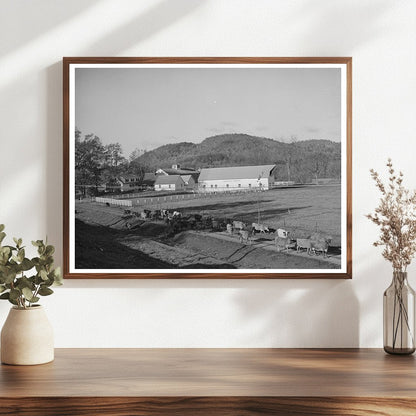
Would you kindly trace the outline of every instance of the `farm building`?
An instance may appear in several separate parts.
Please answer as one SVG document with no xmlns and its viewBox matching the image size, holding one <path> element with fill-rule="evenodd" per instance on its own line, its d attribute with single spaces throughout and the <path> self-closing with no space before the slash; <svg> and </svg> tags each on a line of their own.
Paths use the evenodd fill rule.
<svg viewBox="0 0 416 416">
<path fill-rule="evenodd" d="M 145 187 L 150 187 L 153 189 L 155 182 L 156 178 L 156 174 L 151 172 L 146 172 L 144 175 L 142 182 L 142 186 Z"/>
<path fill-rule="evenodd" d="M 159 174 L 168 175 L 194 175 L 200 173 L 191 168 L 183 167 L 177 164 L 173 164 L 171 168 L 160 168 L 156 170 L 156 175 L 161 175 Z"/>
<path fill-rule="evenodd" d="M 194 170 L 196 169 L 182 167 L 179 165 L 175 164 L 170 168 L 160 168 L 156 170 L 156 175 L 159 176 L 163 175 L 166 176 L 181 176 L 185 184 L 185 190 L 195 190 L 197 187 L 198 177 L 201 172 Z"/>
<path fill-rule="evenodd" d="M 126 174 L 121 176 L 117 179 L 120 181 L 122 190 L 133 189 L 131 188 L 136 188 L 141 185 L 142 177 L 143 176 L 139 175 Z"/>
<path fill-rule="evenodd" d="M 105 190 L 108 192 L 119 192 L 121 191 L 123 187 L 123 183 L 121 182 L 119 178 L 111 178 L 105 185 Z"/>
<path fill-rule="evenodd" d="M 188 190 L 195 190 L 196 188 L 196 182 L 193 176 L 191 175 L 180 175 L 183 180 L 185 184 L 185 189 Z"/>
<path fill-rule="evenodd" d="M 273 186 L 274 180 L 274 171 L 277 165 L 262 165 L 258 166 L 244 166 L 232 167 L 210 168 L 202 169 L 198 181 L 199 185 L 197 189 L 201 192 L 218 192 L 257 189 L 268 190 Z"/>
<path fill-rule="evenodd" d="M 156 191 L 181 191 L 185 190 L 185 183 L 183 179 L 180 175 L 158 175 L 156 178 L 155 184 L 154 186 Z"/>
<path fill-rule="evenodd" d="M 141 178 L 140 175 L 133 175 L 128 174 L 121 176 L 110 179 L 106 184 L 104 188 L 108 191 L 121 191 L 121 192 L 130 190 L 139 187 L 141 182 Z"/>
</svg>

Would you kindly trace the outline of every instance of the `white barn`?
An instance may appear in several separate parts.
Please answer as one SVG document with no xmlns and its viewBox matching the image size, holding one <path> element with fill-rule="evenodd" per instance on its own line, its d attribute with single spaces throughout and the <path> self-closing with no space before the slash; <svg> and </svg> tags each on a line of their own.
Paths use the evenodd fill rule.
<svg viewBox="0 0 416 416">
<path fill-rule="evenodd" d="M 181 176 L 179 175 L 158 175 L 155 180 L 154 189 L 157 191 L 183 191 L 185 188 L 185 183 Z"/>
<path fill-rule="evenodd" d="M 267 190 L 273 186 L 274 180 L 274 171 L 277 165 L 261 165 L 257 166 L 244 166 L 232 167 L 210 168 L 202 169 L 198 180 L 199 186 L 198 188 L 200 192 L 218 192 L 256 189 Z"/>
</svg>

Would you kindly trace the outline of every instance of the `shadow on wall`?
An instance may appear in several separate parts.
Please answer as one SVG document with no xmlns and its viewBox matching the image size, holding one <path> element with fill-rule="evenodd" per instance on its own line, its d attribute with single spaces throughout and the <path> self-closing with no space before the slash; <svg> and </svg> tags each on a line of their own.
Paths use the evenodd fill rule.
<svg viewBox="0 0 416 416">
<path fill-rule="evenodd" d="M 296 31 L 294 34 L 294 41 L 304 44 L 305 40 L 313 38 L 316 52 L 315 56 L 338 56 L 347 54 L 351 55 L 353 50 L 372 40 L 379 35 L 383 35 L 383 31 L 386 30 L 380 19 L 385 13 L 391 9 L 394 3 L 389 0 L 381 0 L 376 2 L 361 2 L 357 1 L 345 2 L 329 2 L 325 0 L 300 2 L 298 8 L 294 14 L 293 20 L 296 24 Z M 329 36 L 318 35 L 323 33 L 322 29 L 323 27 Z"/>
<path fill-rule="evenodd" d="M 87 55 L 96 56 L 102 55 L 109 56 L 118 55 L 127 49 L 134 46 L 152 36 L 181 20 L 187 15 L 202 7 L 204 2 L 192 0 L 165 0 L 156 4 L 138 16 L 132 18 L 130 22 L 109 33 L 93 44 L 88 46 L 83 52 Z"/>
<path fill-rule="evenodd" d="M 247 327 L 251 328 L 250 334 L 244 334 L 245 339 L 241 339 L 240 343 L 244 345 L 256 344 L 261 345 L 270 345 L 274 347 L 322 348 L 327 347 L 359 347 L 359 302 L 353 290 L 351 281 L 305 280 L 284 280 L 262 283 L 260 284 L 265 287 L 241 292 L 235 296 L 236 309 L 242 314 L 240 320 L 245 323 Z"/>
<path fill-rule="evenodd" d="M 14 1 L 4 2 L 2 5 L 2 12 L 0 16 L 0 26 L 3 34 L 14 34 L 7 37 L 7 42 L 0 42 L 0 57 L 10 52 L 14 51 L 48 32 L 74 18 L 101 1 L 97 0 L 84 0 L 58 1 L 32 0 L 27 2 Z M 23 16 L 31 16 L 30 25 L 25 24 L 23 31 L 21 25 L 23 20 Z M 16 25 L 20 28 L 16 31 Z"/>
<path fill-rule="evenodd" d="M 56 259 L 62 259 L 62 246 L 58 243 L 61 239 L 61 233 L 56 231 L 62 229 L 62 153 L 63 149 L 62 140 L 63 135 L 62 122 L 62 91 L 63 87 L 62 80 L 62 61 L 47 67 L 47 117 L 45 121 L 47 128 L 47 183 L 46 187 L 48 212 L 46 218 L 48 234 L 50 241 L 56 241 Z M 166 0 L 155 5 L 138 16 L 136 16 L 128 23 L 107 35 L 94 44 L 87 46 L 79 56 L 115 55 L 155 34 L 159 31 L 166 28 L 203 5 L 203 2 L 197 2 L 193 0 L 178 0 L 174 2 Z M 81 11 L 81 2 L 77 2 L 73 8 L 73 13 Z"/>
</svg>

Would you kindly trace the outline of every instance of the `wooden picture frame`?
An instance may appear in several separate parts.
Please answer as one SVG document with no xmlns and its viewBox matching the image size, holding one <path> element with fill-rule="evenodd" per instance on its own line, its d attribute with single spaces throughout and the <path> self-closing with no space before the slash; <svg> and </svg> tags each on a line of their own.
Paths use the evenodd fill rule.
<svg viewBox="0 0 416 416">
<path fill-rule="evenodd" d="M 352 57 L 215 58 L 164 57 L 67 57 L 63 60 L 63 222 L 64 278 L 136 278 L 159 279 L 206 278 L 211 279 L 352 278 Z M 125 147 L 131 152 L 129 161 L 120 151 Z"/>
</svg>

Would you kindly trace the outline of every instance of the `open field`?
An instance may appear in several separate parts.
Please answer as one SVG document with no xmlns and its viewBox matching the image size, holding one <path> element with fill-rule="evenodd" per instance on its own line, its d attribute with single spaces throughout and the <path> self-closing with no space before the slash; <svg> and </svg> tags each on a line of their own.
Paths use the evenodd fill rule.
<svg viewBox="0 0 416 416">
<path fill-rule="evenodd" d="M 229 235 L 224 231 L 200 230 L 184 230 L 173 235 L 169 233 L 169 226 L 161 220 L 157 221 L 145 220 L 126 214 L 123 208 L 108 206 L 92 202 L 76 205 L 76 268 L 152 268 L 156 269 L 183 268 L 296 269 L 327 269 L 340 267 L 340 187 L 335 185 L 277 189 L 263 192 L 229 195 L 217 194 L 185 201 L 170 201 L 150 207 L 146 204 L 146 209 L 174 209 L 185 215 L 193 214 L 208 215 L 216 219 L 240 220 L 250 224 L 257 221 L 260 211 L 260 222 L 274 228 L 284 228 L 290 231 L 292 239 L 305 237 L 316 231 L 332 236 L 332 245 L 329 257 L 313 256 L 291 250 L 287 253 L 277 252 L 273 244 L 274 234 L 258 234 L 253 237 L 251 244 L 241 244 L 237 234 Z M 143 207 L 137 206 L 132 211 L 142 212 Z"/>
<path fill-rule="evenodd" d="M 313 232 L 318 231 L 331 236 L 333 245 L 340 246 L 341 242 L 341 192 L 340 185 L 329 185 L 325 186 L 309 186 L 293 188 L 282 188 L 261 192 L 233 194 L 224 194 L 220 193 L 184 201 L 167 200 L 153 205 L 140 205 L 140 199 L 136 200 L 139 204 L 133 209 L 139 211 L 146 209 L 175 209 L 184 214 L 196 214 L 209 215 L 215 218 L 224 218 L 243 221 L 249 224 L 258 221 L 258 214 L 260 210 L 260 222 L 274 228 L 285 228 L 291 231 L 292 235 L 300 238 L 305 237 Z"/>
</svg>

